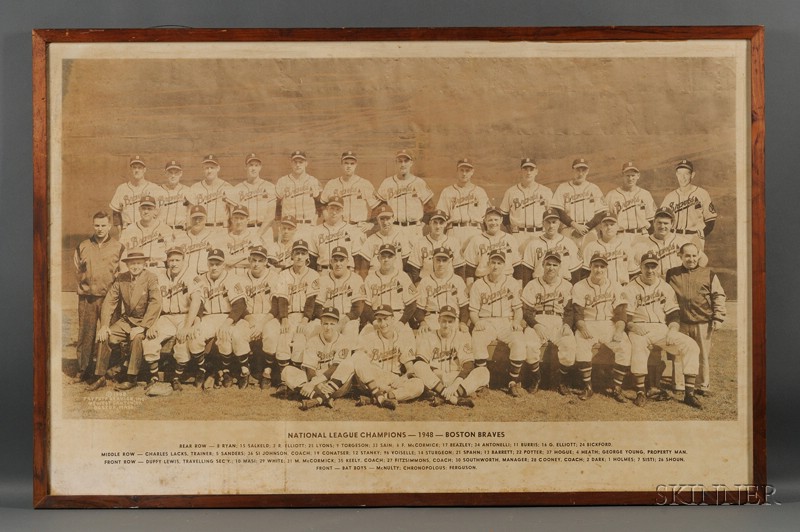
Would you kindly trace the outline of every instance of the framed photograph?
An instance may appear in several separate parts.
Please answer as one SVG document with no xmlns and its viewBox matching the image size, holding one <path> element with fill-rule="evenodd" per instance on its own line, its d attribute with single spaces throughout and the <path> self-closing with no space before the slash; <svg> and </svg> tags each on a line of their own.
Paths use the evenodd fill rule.
<svg viewBox="0 0 800 532">
<path fill-rule="evenodd" d="M 746 504 L 766 502 L 763 27 L 34 30 L 33 35 L 34 140 L 35 506 L 39 508 L 106 507 L 236 507 Z"/>
</svg>

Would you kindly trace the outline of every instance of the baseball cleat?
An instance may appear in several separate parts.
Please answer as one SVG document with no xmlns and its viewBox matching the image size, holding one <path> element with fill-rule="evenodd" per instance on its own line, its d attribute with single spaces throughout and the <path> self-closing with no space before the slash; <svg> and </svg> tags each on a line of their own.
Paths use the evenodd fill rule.
<svg viewBox="0 0 800 532">
<path fill-rule="evenodd" d="M 383 401 L 379 403 L 379 407 L 394 411 L 396 408 L 396 402 L 390 399 L 384 399 Z"/>
<path fill-rule="evenodd" d="M 96 380 L 92 383 L 86 386 L 86 391 L 95 391 L 105 386 L 106 386 L 107 382 L 105 376 L 101 376 Z"/>
<path fill-rule="evenodd" d="M 248 373 L 249 374 L 244 374 L 239 376 L 237 380 L 237 385 L 239 389 L 244 389 L 248 387 L 250 374 Z"/>
<path fill-rule="evenodd" d="M 714 395 L 713 394 L 710 390 L 706 389 L 696 389 L 694 393 L 698 396 L 705 397 L 711 397 Z"/>
<path fill-rule="evenodd" d="M 182 391 L 182 386 L 180 380 L 176 377 L 172 379 L 171 384 L 173 391 Z"/>
<path fill-rule="evenodd" d="M 284 399 L 288 398 L 289 393 L 289 389 L 285 384 L 281 384 L 277 389 L 275 393 L 274 392 L 274 397 Z"/>
<path fill-rule="evenodd" d="M 661 402 L 668 401 L 672 399 L 672 395 L 666 390 L 656 390 L 648 396 L 648 397 L 657 402 Z"/>
<path fill-rule="evenodd" d="M 436 395 L 431 398 L 429 405 L 433 407 L 438 407 L 445 404 L 446 402 L 444 398 L 438 395 Z"/>
<path fill-rule="evenodd" d="M 147 383 L 144 388 L 145 393 L 146 392 L 154 385 L 160 381 L 157 377 L 152 377 Z"/>
<path fill-rule="evenodd" d="M 582 401 L 586 401 L 590 399 L 594 394 L 592 389 L 591 386 L 586 386 L 583 390 L 579 395 L 579 399 Z"/>
<path fill-rule="evenodd" d="M 199 370 L 195 377 L 194 386 L 197 388 L 202 388 L 206 379 L 206 372 L 203 370 Z"/>
<path fill-rule="evenodd" d="M 520 385 L 519 383 L 515 381 L 511 381 L 508 385 L 508 394 L 515 398 L 520 397 Z"/>
<path fill-rule="evenodd" d="M 470 408 L 474 408 L 475 404 L 474 403 L 470 398 L 464 397 L 459 397 L 457 401 L 456 406 L 458 406 Z"/>
<path fill-rule="evenodd" d="M 229 371 L 224 371 L 221 378 L 221 384 L 223 388 L 228 388 L 232 386 L 234 381 L 234 379 L 230 373 Z"/>
<path fill-rule="evenodd" d="M 528 393 L 532 395 L 535 394 L 539 391 L 540 387 L 540 380 L 539 378 L 535 378 L 527 389 Z"/>
<path fill-rule="evenodd" d="M 302 411 L 306 411 L 323 405 L 316 399 L 306 399 L 301 402 L 299 409 Z"/>
<path fill-rule="evenodd" d="M 217 387 L 217 378 L 213 375 L 207 375 L 201 382 L 203 390 L 209 390 Z"/>
<path fill-rule="evenodd" d="M 569 395 L 569 389 L 566 384 L 562 383 L 560 383 L 557 388 L 557 390 L 560 395 L 565 396 Z"/>
<path fill-rule="evenodd" d="M 693 408 L 698 409 L 703 409 L 702 403 L 700 402 L 694 394 L 686 393 L 684 397 L 684 403 Z"/>
<path fill-rule="evenodd" d="M 123 382 L 116 385 L 115 385 L 114 389 L 117 391 L 126 391 L 134 388 L 138 386 L 138 382 L 132 381 L 127 380 Z"/>
<path fill-rule="evenodd" d="M 361 396 L 356 400 L 355 405 L 357 407 L 361 407 L 373 404 L 373 401 L 371 397 L 363 396 Z"/>
<path fill-rule="evenodd" d="M 635 406 L 640 407 L 644 407 L 647 401 L 647 398 L 645 393 L 641 391 L 638 391 L 636 397 L 633 402 Z"/>
<path fill-rule="evenodd" d="M 621 387 L 619 385 L 615 385 L 613 389 L 611 390 L 610 395 L 613 399 L 620 403 L 626 403 L 627 400 L 622 391 Z"/>
</svg>

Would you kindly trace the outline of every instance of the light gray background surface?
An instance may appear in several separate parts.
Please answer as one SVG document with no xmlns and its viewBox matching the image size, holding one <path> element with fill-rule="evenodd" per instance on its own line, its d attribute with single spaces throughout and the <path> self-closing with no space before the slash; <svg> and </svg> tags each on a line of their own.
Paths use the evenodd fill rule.
<svg viewBox="0 0 800 532">
<path fill-rule="evenodd" d="M 626 0 L 578 1 L 495 0 L 491 2 L 444 0 L 344 0 L 332 1 L 228 0 L 223 2 L 175 0 L 169 2 L 149 0 L 0 0 L 0 227 L 6 228 L 0 239 L 0 275 L 5 303 L 0 309 L 3 348 L 0 352 L 0 429 L 0 530 L 93 530 L 99 528 L 197 530 L 256 527 L 278 530 L 527 530 L 544 526 L 562 530 L 582 528 L 658 530 L 684 528 L 763 530 L 795 529 L 800 515 L 800 461 L 797 456 L 798 335 L 795 303 L 800 295 L 796 270 L 798 220 L 796 170 L 800 163 L 796 132 L 800 123 L 800 62 L 800 2 L 789 0 L 630 1 Z M 781 506 L 728 508 L 571 508 L 274 510 L 116 511 L 31 511 L 32 500 L 32 270 L 31 29 L 36 28 L 135 28 L 169 25 L 200 27 L 403 27 L 426 26 L 595 26 L 618 25 L 744 25 L 761 24 L 766 27 L 767 219 L 768 417 L 768 472 Z"/>
</svg>

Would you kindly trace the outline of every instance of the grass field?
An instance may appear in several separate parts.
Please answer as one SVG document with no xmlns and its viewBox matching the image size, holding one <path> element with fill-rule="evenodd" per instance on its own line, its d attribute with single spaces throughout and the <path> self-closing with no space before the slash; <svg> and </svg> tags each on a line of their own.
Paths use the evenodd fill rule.
<svg viewBox="0 0 800 532">
<path fill-rule="evenodd" d="M 332 409 L 322 407 L 303 412 L 298 409 L 299 402 L 273 398 L 274 389 L 261 391 L 256 385 L 242 390 L 235 387 L 203 391 L 186 384 L 183 390 L 164 397 L 146 397 L 143 385 L 126 392 L 116 392 L 110 385 L 94 392 L 86 392 L 83 384 L 68 384 L 63 380 L 64 416 L 68 418 L 160 420 L 165 419 L 347 421 L 354 420 L 377 421 L 471 421 L 498 422 L 521 421 L 579 421 L 612 420 L 651 421 L 656 420 L 734 420 L 737 413 L 736 394 L 737 390 L 735 306 L 729 303 L 728 323 L 715 335 L 711 378 L 713 397 L 703 398 L 704 409 L 699 411 L 684 405 L 679 393 L 675 400 L 664 402 L 649 401 L 644 408 L 638 408 L 631 402 L 621 404 L 602 393 L 603 382 L 595 384 L 595 396 L 585 403 L 575 395 L 563 396 L 554 391 L 542 389 L 537 395 L 524 394 L 519 398 L 513 398 L 499 388 L 480 391 L 472 409 L 447 405 L 433 408 L 424 400 L 399 405 L 395 412 L 373 406 L 356 407 L 354 399 L 344 398 L 336 401 Z M 74 365 L 74 344 L 77 332 L 76 312 L 66 308 L 64 315 L 64 366 L 67 373 Z M 493 372 L 493 382 L 503 380 L 503 362 L 489 366 L 497 366 Z M 636 393 L 628 388 L 626 393 L 631 401 Z M 503 350 L 498 349 L 498 358 L 502 358 Z"/>
</svg>

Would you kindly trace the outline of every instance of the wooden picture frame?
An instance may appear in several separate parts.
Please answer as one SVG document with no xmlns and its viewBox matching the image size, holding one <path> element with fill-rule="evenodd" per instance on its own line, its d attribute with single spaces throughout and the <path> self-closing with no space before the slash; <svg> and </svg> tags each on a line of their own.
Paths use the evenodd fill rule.
<svg viewBox="0 0 800 532">
<path fill-rule="evenodd" d="M 95 508 L 592 505 L 746 504 L 766 501 L 766 419 L 764 127 L 764 28 L 757 25 L 717 27 L 45 30 L 33 30 L 34 172 L 34 506 L 38 508 Z M 129 392 L 85 391 L 62 371 L 78 326 L 72 254 L 77 244 L 92 234 L 92 213 L 104 209 L 132 158 L 141 156 L 155 174 L 170 158 L 184 160 L 185 181 L 196 181 L 205 153 L 217 153 L 226 178 L 239 178 L 246 153 L 259 152 L 269 181 L 287 172 L 290 150 L 307 150 L 324 182 L 335 177 L 341 151 L 355 149 L 374 186 L 391 173 L 395 150 L 409 149 L 437 196 L 454 178 L 457 159 L 476 159 L 475 183 L 490 190 L 490 203 L 500 206 L 503 191 L 515 184 L 522 157 L 536 157 L 542 182 L 552 188 L 567 178 L 573 158 L 591 158 L 604 195 L 619 181 L 621 164 L 633 158 L 642 167 L 643 187 L 658 189 L 657 205 L 674 186 L 675 165 L 693 159 L 698 181 L 724 197 L 716 230 L 709 235 L 708 263 L 718 271 L 733 310 L 727 336 L 728 373 L 710 375 L 720 383 L 720 393 L 707 399 L 708 408 L 700 415 L 674 399 L 667 405 L 618 405 L 596 390 L 597 413 L 588 418 L 582 402 L 549 391 L 513 399 L 494 388 L 477 397 L 469 414 L 446 405 L 435 411 L 422 404 L 399 405 L 396 413 L 370 406 L 309 412 L 309 418 L 252 386 L 244 390 L 187 391 L 188 404 L 143 395 L 142 385 Z M 214 450 L 191 458 L 201 448 Z"/>
</svg>

